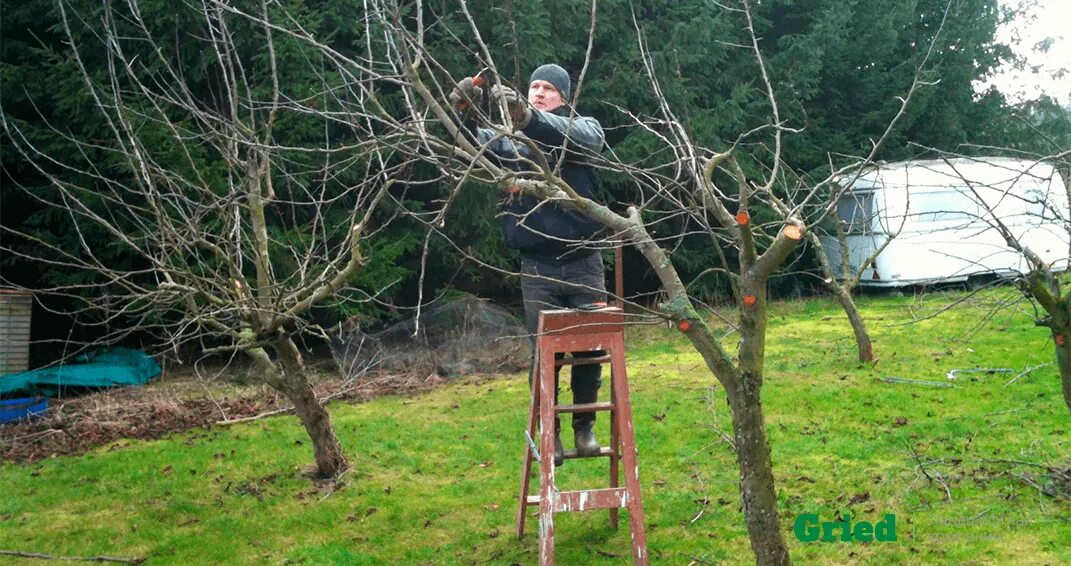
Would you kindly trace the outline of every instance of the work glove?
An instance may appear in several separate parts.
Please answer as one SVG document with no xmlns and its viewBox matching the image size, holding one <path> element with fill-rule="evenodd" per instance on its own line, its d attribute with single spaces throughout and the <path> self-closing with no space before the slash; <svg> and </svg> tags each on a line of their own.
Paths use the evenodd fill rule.
<svg viewBox="0 0 1071 566">
<path fill-rule="evenodd" d="M 454 109 L 468 114 L 477 107 L 483 95 L 483 89 L 475 85 L 472 77 L 466 77 L 456 84 L 450 93 L 448 99 Z"/>
<path fill-rule="evenodd" d="M 531 119 L 532 113 L 527 100 L 528 99 L 512 88 L 496 84 L 491 90 L 491 96 L 496 105 L 504 103 L 511 117 L 515 129 L 519 130 L 525 128 Z"/>
</svg>

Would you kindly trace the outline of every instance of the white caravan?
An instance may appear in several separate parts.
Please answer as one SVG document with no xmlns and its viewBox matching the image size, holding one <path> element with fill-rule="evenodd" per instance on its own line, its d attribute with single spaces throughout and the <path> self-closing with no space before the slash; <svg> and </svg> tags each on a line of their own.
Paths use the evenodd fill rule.
<svg viewBox="0 0 1071 566">
<path fill-rule="evenodd" d="M 850 184 L 836 207 L 846 234 L 846 245 L 842 248 L 835 234 L 824 233 L 821 238 L 825 252 L 839 277 L 843 277 L 841 257 L 846 247 L 850 276 L 891 236 L 892 240 L 863 272 L 860 286 L 893 287 L 941 282 L 959 282 L 974 278 L 1003 277 L 1024 273 L 1030 269 L 1023 255 L 1011 248 L 994 226 L 998 218 L 1024 246 L 1032 250 L 1059 272 L 1068 269 L 1071 241 L 1067 190 L 1059 173 L 1050 164 L 1007 158 L 959 158 L 946 160 L 910 161 L 878 165 L 842 178 L 842 183 Z"/>
</svg>

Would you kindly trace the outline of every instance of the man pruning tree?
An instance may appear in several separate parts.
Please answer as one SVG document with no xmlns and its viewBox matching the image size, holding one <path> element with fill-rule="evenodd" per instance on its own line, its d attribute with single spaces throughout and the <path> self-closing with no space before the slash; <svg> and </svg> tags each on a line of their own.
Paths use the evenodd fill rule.
<svg viewBox="0 0 1071 566">
<path fill-rule="evenodd" d="M 511 88 L 495 84 L 489 95 L 495 104 L 508 110 L 515 132 L 514 139 L 499 137 L 494 130 L 474 127 L 473 111 L 484 94 L 472 77 L 461 80 L 449 95 L 454 108 L 463 107 L 462 118 L 466 130 L 502 162 L 516 170 L 536 170 L 543 161 L 581 196 L 594 200 L 597 181 L 592 161 L 604 146 L 604 134 L 597 119 L 572 114 L 566 101 L 571 94 L 571 81 L 567 71 L 555 64 L 545 64 L 531 74 L 527 98 Z M 529 196 L 511 193 L 501 205 L 501 217 L 506 244 L 519 251 L 522 259 L 522 290 L 528 331 L 534 343 L 540 310 L 560 308 L 586 308 L 606 300 L 603 265 L 600 252 L 589 243 L 603 226 L 581 213 Z M 601 365 L 574 365 L 570 374 L 574 404 L 595 403 L 601 382 Z M 593 431 L 595 413 L 573 413 L 575 447 L 579 456 L 598 455 L 600 448 Z M 555 465 L 562 465 L 564 453 L 560 437 L 560 422 L 556 422 Z M 574 357 L 602 357 L 603 352 L 573 352 Z M 538 152 L 524 142 L 526 138 L 533 143 Z"/>
</svg>

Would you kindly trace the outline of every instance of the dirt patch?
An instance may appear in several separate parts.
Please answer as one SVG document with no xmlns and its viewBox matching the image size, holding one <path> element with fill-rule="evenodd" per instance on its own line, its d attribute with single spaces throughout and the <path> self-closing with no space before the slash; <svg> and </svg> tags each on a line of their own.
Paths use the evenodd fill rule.
<svg viewBox="0 0 1071 566">
<path fill-rule="evenodd" d="M 56 455 L 82 454 L 98 446 L 122 439 L 156 439 L 198 427 L 226 426 L 220 422 L 248 419 L 268 413 L 286 411 L 290 406 L 286 399 L 265 386 L 208 385 L 195 379 L 165 379 L 143 387 L 134 387 L 95 393 L 75 398 L 52 400 L 47 415 L 33 420 L 0 425 L 0 460 L 20 463 L 30 463 Z M 388 376 L 347 383 L 337 379 L 323 380 L 314 386 L 320 399 L 363 401 L 391 394 L 411 394 L 423 392 L 445 382 L 435 375 L 427 378 Z"/>
</svg>

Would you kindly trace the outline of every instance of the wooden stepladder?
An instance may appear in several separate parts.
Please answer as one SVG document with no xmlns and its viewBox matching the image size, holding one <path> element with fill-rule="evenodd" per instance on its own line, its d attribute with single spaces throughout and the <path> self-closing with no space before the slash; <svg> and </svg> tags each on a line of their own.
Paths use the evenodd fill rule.
<svg viewBox="0 0 1071 566">
<path fill-rule="evenodd" d="M 624 343 L 624 314 L 620 308 L 605 308 L 591 311 L 563 310 L 541 311 L 536 342 L 536 364 L 531 387 L 532 393 L 517 518 L 517 536 L 523 536 L 527 507 L 539 505 L 539 545 L 541 566 L 554 564 L 554 513 L 608 509 L 612 528 L 617 529 L 618 509 L 626 507 L 630 524 L 634 563 L 646 565 L 648 561 L 633 424 L 626 371 Z M 603 446 L 596 457 L 609 457 L 609 488 L 559 492 L 554 479 L 555 418 L 557 414 L 609 410 L 611 438 L 609 446 Z M 587 404 L 555 405 L 555 368 L 560 366 L 609 362 L 610 368 L 610 401 Z M 533 460 L 538 461 L 540 473 L 539 495 L 528 495 Z M 604 351 L 605 355 L 599 357 L 555 359 L 555 353 Z M 575 450 L 565 450 L 565 459 L 580 458 Z M 624 475 L 625 487 L 619 486 L 621 471 Z M 535 439 L 538 430 L 538 450 Z"/>
</svg>

